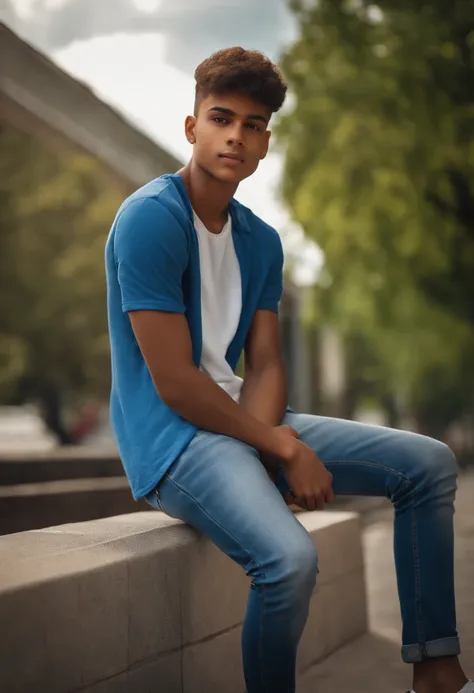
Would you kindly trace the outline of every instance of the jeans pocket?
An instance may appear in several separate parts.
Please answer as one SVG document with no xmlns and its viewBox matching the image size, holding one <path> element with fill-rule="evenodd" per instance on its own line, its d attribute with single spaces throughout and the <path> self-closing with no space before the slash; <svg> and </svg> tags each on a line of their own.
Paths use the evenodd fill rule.
<svg viewBox="0 0 474 693">
<path fill-rule="evenodd" d="M 161 482 L 160 483 L 154 490 L 155 500 L 156 506 L 158 510 L 164 512 L 164 511 L 161 500 L 160 492 L 160 488 Z"/>
<path fill-rule="evenodd" d="M 158 488 L 155 488 L 153 494 L 154 492 L 154 505 L 157 507 L 155 508 L 159 511 L 162 511 L 162 507 L 161 505 L 159 492 Z"/>
<path fill-rule="evenodd" d="M 167 513 L 163 506 L 162 495 L 161 493 L 163 486 L 169 477 L 169 471 L 167 471 L 164 476 L 159 482 L 154 490 L 154 499 L 158 510 Z"/>
</svg>

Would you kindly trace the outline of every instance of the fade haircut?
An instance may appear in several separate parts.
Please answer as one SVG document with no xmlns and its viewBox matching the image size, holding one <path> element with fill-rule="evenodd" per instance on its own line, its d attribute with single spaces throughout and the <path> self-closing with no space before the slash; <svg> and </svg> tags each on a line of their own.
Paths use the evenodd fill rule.
<svg viewBox="0 0 474 693">
<path fill-rule="evenodd" d="M 197 67 L 194 77 L 196 81 L 195 110 L 196 115 L 201 101 L 212 93 L 219 94 L 238 92 L 260 103 L 266 107 L 273 113 L 279 111 L 285 101 L 287 86 L 279 68 L 260 52 L 253 50 L 246 50 L 240 47 L 232 47 L 214 53 Z"/>
</svg>

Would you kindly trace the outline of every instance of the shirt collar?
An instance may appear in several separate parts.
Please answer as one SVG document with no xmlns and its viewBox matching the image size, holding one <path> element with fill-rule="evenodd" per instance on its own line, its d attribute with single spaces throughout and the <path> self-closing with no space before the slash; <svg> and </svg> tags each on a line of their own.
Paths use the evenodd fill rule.
<svg viewBox="0 0 474 693">
<path fill-rule="evenodd" d="M 232 220 L 232 229 L 238 233 L 250 233 L 251 230 L 243 207 L 234 197 L 230 203 L 229 210 Z M 173 180 L 179 192 L 184 204 L 189 217 L 192 222 L 194 219 L 194 212 L 182 177 L 178 174 L 171 174 L 169 177 Z"/>
</svg>

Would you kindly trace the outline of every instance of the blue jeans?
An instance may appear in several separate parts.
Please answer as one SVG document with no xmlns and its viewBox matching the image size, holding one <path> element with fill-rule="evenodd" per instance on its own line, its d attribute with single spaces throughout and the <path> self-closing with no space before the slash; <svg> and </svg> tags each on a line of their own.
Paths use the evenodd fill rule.
<svg viewBox="0 0 474 693">
<path fill-rule="evenodd" d="M 200 430 L 189 446 L 173 465 L 148 500 L 169 515 L 183 520 L 198 529 L 240 565 L 252 579 L 242 638 L 244 671 L 248 693 L 292 693 L 295 689 L 295 670 L 297 647 L 304 628 L 317 574 L 317 554 L 309 535 L 286 505 L 278 488 L 270 479 L 253 448 L 239 441 Z M 447 446 L 437 441 L 417 434 L 343 420 L 289 413 L 283 421 L 297 430 L 301 439 L 315 451 L 333 476 L 335 495 L 385 496 L 392 500 L 395 511 L 394 552 L 403 625 L 402 654 L 404 661 L 412 663 L 428 658 L 459 654 L 460 650 L 456 627 L 454 587 L 453 504 L 456 490 L 457 466 L 454 456 Z"/>
</svg>

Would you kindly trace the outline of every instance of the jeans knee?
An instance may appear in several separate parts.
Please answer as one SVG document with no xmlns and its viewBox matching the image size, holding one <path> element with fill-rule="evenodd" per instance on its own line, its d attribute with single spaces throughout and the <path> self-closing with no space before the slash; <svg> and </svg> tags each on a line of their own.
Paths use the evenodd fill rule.
<svg viewBox="0 0 474 693">
<path fill-rule="evenodd" d="M 441 484 L 455 488 L 458 475 L 458 465 L 455 455 L 447 445 L 435 439 L 426 438 L 422 448 L 415 457 L 415 465 L 416 471 L 415 476 L 419 484 L 432 486 Z"/>
<path fill-rule="evenodd" d="M 296 591 L 304 589 L 308 589 L 312 591 L 315 585 L 318 571 L 318 554 L 309 536 L 307 541 L 301 541 L 291 547 L 287 547 L 283 555 L 280 560 L 280 567 L 279 571 L 281 580 L 291 587 Z"/>
<path fill-rule="evenodd" d="M 446 470 L 449 474 L 457 478 L 459 473 L 459 468 L 457 459 L 453 451 L 445 444 L 440 442 L 438 443 L 439 449 L 439 455 L 440 461 L 442 468 Z"/>
</svg>

